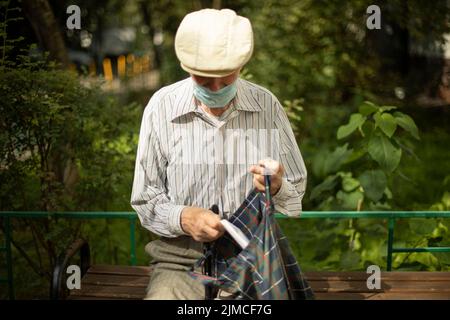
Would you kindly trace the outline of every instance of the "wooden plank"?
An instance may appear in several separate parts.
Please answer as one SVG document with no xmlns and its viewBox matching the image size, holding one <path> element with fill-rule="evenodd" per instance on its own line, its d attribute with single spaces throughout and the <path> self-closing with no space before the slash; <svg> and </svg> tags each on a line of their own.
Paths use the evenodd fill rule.
<svg viewBox="0 0 450 320">
<path fill-rule="evenodd" d="M 427 271 L 419 272 L 402 272 L 395 271 L 391 272 L 381 272 L 381 278 L 385 280 L 390 279 L 410 281 L 413 280 L 439 281 L 443 280 L 450 281 L 450 272 L 425 272 Z M 94 265 L 89 269 L 89 273 L 117 274 L 134 275 L 149 275 L 152 269 L 150 266 L 122 266 L 100 265 Z M 316 271 L 312 272 L 306 272 L 304 273 L 308 280 L 312 281 L 317 280 L 366 280 L 369 275 L 365 272 L 345 272 Z"/>
<path fill-rule="evenodd" d="M 450 272 L 405 272 L 381 272 L 381 280 L 394 280 L 398 281 L 402 280 L 407 281 L 450 281 Z M 314 271 L 316 272 L 304 272 L 305 276 L 309 281 L 340 280 L 362 280 L 366 281 L 369 275 L 365 272 L 321 272 Z"/>
<path fill-rule="evenodd" d="M 104 274 L 88 273 L 83 277 L 82 281 L 82 285 L 114 286 L 142 287 L 147 288 L 149 281 L 149 276 L 124 275 L 108 274 Z"/>
<path fill-rule="evenodd" d="M 110 286 L 86 285 L 82 285 L 80 290 L 71 290 L 71 296 L 78 297 L 93 297 L 109 299 L 109 298 L 120 299 L 142 299 L 145 295 L 145 288 L 141 287 Z"/>
<path fill-rule="evenodd" d="M 311 281 L 309 282 L 313 290 L 317 292 L 390 292 L 440 292 L 450 294 L 450 282 L 440 282 L 436 281 L 432 282 L 422 281 L 401 281 L 387 280 L 385 281 L 381 281 L 381 289 L 368 289 L 367 286 L 366 281 Z"/>
<path fill-rule="evenodd" d="M 450 300 L 450 272 L 382 272 L 381 277 L 382 290 L 369 290 L 366 285 L 368 274 L 364 272 L 330 272 L 304 272 L 316 294 L 317 299 L 335 299 L 339 300 L 356 299 L 441 299 Z M 83 278 L 81 290 L 73 290 L 69 299 L 143 299 L 152 268 L 147 266 L 119 266 L 97 265 L 91 267 Z"/>
<path fill-rule="evenodd" d="M 82 296 L 70 295 L 71 296 L 67 297 L 67 300 L 116 300 L 120 301 L 125 300 L 141 300 L 136 298 L 127 299 L 123 298 L 101 297 Z"/>
<path fill-rule="evenodd" d="M 106 274 L 88 273 L 82 280 L 82 284 L 92 285 L 109 286 L 129 286 L 146 287 L 148 284 L 149 276 L 140 276 L 125 274 Z M 431 282 L 426 280 L 421 279 L 420 281 L 388 280 L 382 280 L 381 284 L 382 286 L 381 290 L 387 291 L 433 291 L 450 292 L 450 281 L 435 281 Z M 368 290 L 366 283 L 366 279 L 360 280 L 333 280 L 319 281 L 310 279 L 310 284 L 315 291 L 326 292 L 336 291 L 359 292 L 375 292 L 380 290 Z M 332 277 L 333 279 L 337 277 Z"/>
<path fill-rule="evenodd" d="M 316 299 L 319 300 L 450 300 L 450 295 L 448 294 L 437 292 L 383 292 L 373 293 L 363 292 L 359 293 L 351 292 L 315 292 Z M 145 298 L 145 290 L 137 291 L 133 291 L 134 287 L 110 287 L 88 286 L 90 287 L 85 287 L 81 290 L 74 290 L 69 299 L 77 300 L 84 299 L 110 299 L 117 300 L 128 299 L 139 300 Z"/>
<path fill-rule="evenodd" d="M 88 273 L 107 274 L 113 274 L 134 275 L 149 276 L 150 273 L 152 268 L 149 266 L 122 266 L 100 265 L 94 265 L 89 268 Z"/>
<path fill-rule="evenodd" d="M 421 292 L 407 293 L 401 292 L 395 293 L 391 292 L 373 293 L 355 293 L 343 292 L 339 293 L 333 292 L 316 292 L 315 295 L 317 300 L 450 300 L 450 295 L 436 292 L 432 293 L 428 292 Z"/>
<path fill-rule="evenodd" d="M 315 292 L 316 299 L 319 300 L 430 300 L 450 300 L 450 295 L 448 294 L 436 292 L 383 292 L 373 293 L 363 292 L 359 293 L 351 292 Z M 90 287 L 85 287 L 81 290 L 74 290 L 69 299 L 130 299 L 139 300 L 144 298 L 145 294 L 145 290 L 133 291 L 134 287 L 110 287 L 88 286 Z"/>
</svg>

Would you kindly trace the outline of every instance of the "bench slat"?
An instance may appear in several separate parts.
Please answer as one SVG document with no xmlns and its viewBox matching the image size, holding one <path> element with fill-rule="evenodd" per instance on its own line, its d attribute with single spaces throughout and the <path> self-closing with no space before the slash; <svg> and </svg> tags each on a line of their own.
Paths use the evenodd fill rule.
<svg viewBox="0 0 450 320">
<path fill-rule="evenodd" d="M 83 285 L 83 283 L 80 290 L 72 290 L 70 297 L 95 297 L 107 299 L 111 298 L 122 299 L 142 299 L 145 295 L 145 288 L 139 287 L 113 286 L 109 286 L 87 285 L 89 284 Z"/>
<path fill-rule="evenodd" d="M 87 273 L 82 280 L 82 284 L 90 285 L 109 286 L 125 286 L 138 287 L 142 287 L 146 288 L 148 284 L 149 280 L 149 276 L 124 275 L 108 274 L 103 274 Z"/>
<path fill-rule="evenodd" d="M 368 290 L 366 283 L 369 274 L 363 272 L 314 272 L 304 272 L 318 299 L 334 299 L 338 300 L 357 299 L 450 299 L 450 272 L 382 272 L 381 277 L 382 288 L 378 290 Z M 97 265 L 91 267 L 83 278 L 81 290 L 72 290 L 69 299 L 142 299 L 145 294 L 152 268 L 147 266 L 119 266 Z"/>
<path fill-rule="evenodd" d="M 409 282 L 405 281 L 383 280 L 381 282 L 381 289 L 368 289 L 365 279 L 364 281 L 309 281 L 309 282 L 314 292 L 366 292 L 370 293 L 377 292 L 403 292 L 407 293 L 420 292 L 438 292 L 445 293 L 450 296 L 450 282 L 436 282 L 438 281 L 431 282 L 423 281 Z"/>
<path fill-rule="evenodd" d="M 426 272 L 428 271 L 420 272 L 403 272 L 394 271 L 390 272 L 381 272 L 381 278 L 384 282 L 386 280 L 405 281 L 450 281 L 450 272 Z M 305 275 L 309 281 L 332 280 L 336 280 L 340 281 L 343 280 L 352 281 L 350 280 L 359 281 L 366 281 L 369 275 L 365 272 L 343 272 L 315 271 L 313 272 L 305 272 Z"/>
<path fill-rule="evenodd" d="M 151 271 L 152 268 L 148 266 L 123 266 L 103 265 L 94 265 L 89 268 L 88 273 L 107 274 L 112 274 L 131 275 L 144 276 L 148 276 Z"/>
<path fill-rule="evenodd" d="M 412 292 L 408 293 L 404 292 L 394 292 L 372 293 L 354 293 L 344 292 L 340 293 L 334 292 L 317 292 L 315 294 L 317 300 L 449 300 L 450 298 L 448 294 L 439 293 L 423 292 Z"/>
</svg>

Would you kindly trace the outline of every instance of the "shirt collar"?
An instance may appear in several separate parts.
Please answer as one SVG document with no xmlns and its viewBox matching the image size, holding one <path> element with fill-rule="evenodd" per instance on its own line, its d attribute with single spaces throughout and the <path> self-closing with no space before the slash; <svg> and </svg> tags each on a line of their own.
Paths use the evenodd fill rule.
<svg viewBox="0 0 450 320">
<path fill-rule="evenodd" d="M 263 102 L 258 99 L 259 98 L 257 90 L 246 81 L 239 78 L 237 81 L 237 93 L 235 99 L 235 105 L 237 110 L 247 111 L 254 112 L 258 112 L 264 110 L 264 106 Z"/>
<path fill-rule="evenodd" d="M 237 81 L 237 92 L 234 101 L 235 109 L 241 111 L 258 112 L 263 110 L 263 102 L 258 99 L 257 90 L 248 84 L 243 80 L 239 78 Z M 181 91 L 177 92 L 174 103 L 171 116 L 172 121 L 181 116 L 197 111 L 197 107 L 193 93 L 193 81 L 191 77 L 186 80 L 186 85 L 182 87 Z"/>
</svg>

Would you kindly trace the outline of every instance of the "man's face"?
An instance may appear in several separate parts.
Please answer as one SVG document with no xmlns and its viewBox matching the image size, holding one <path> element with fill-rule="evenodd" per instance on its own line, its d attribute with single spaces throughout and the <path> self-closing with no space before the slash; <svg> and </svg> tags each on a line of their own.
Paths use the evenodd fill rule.
<svg viewBox="0 0 450 320">
<path fill-rule="evenodd" d="M 232 83 L 238 78 L 240 71 L 240 69 L 227 76 L 223 77 L 205 77 L 192 74 L 191 75 L 192 79 L 198 84 L 207 88 L 212 91 L 217 91 L 226 86 Z"/>
</svg>

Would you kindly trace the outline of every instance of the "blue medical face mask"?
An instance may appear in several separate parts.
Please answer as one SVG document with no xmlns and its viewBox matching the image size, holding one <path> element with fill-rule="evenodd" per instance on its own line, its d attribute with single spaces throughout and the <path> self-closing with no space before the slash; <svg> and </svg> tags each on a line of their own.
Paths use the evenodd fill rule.
<svg viewBox="0 0 450 320">
<path fill-rule="evenodd" d="M 221 108 L 225 106 L 235 97 L 237 91 L 236 82 L 235 80 L 234 82 L 228 85 L 217 91 L 212 91 L 205 87 L 198 84 L 194 82 L 194 89 L 193 93 L 195 97 L 208 107 L 211 108 Z"/>
</svg>

